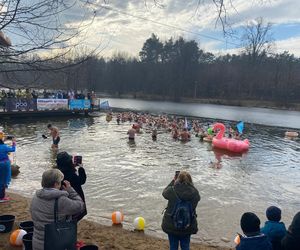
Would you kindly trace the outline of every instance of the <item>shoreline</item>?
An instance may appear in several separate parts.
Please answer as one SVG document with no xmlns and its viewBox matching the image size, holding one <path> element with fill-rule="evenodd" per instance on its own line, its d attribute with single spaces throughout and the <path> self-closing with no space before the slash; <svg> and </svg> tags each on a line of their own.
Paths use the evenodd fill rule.
<svg viewBox="0 0 300 250">
<path fill-rule="evenodd" d="M 143 95 L 125 94 L 118 96 L 105 93 L 100 93 L 96 93 L 99 98 L 113 98 L 128 99 L 150 101 L 166 101 L 180 103 L 209 104 L 229 106 L 259 108 L 263 108 L 279 110 L 294 111 L 300 111 L 300 103 L 283 103 L 279 101 L 274 101 L 252 100 L 227 99 L 211 98 L 187 98 L 183 97 L 176 101 L 170 97 L 166 97 L 153 95 Z"/>
<path fill-rule="evenodd" d="M 138 250 L 169 249 L 168 240 L 148 235 L 147 233 L 127 230 L 122 228 L 122 226 L 107 226 L 83 219 L 78 225 L 78 241 L 82 241 L 86 244 L 95 244 L 99 246 L 99 249 L 112 250 L 110 249 L 121 250 L 127 249 L 134 250 Z M 12 214 L 16 216 L 14 227 L 16 229 L 20 221 L 31 220 L 29 212 L 29 209 L 31 198 L 27 198 L 17 193 L 7 192 L 12 199 L 12 200 L 4 203 L 0 203 L 0 208 L 1 214 Z M 231 248 L 216 246 L 211 246 L 200 243 L 191 242 L 191 250 L 230 250 Z M 12 250 L 19 249 L 9 245 L 9 239 L 10 233 L 0 234 L 0 249 Z"/>
</svg>

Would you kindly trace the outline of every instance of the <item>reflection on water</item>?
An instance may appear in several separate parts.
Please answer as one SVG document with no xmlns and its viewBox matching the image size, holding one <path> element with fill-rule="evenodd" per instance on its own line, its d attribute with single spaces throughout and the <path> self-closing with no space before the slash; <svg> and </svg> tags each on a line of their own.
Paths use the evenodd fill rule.
<svg viewBox="0 0 300 250">
<path fill-rule="evenodd" d="M 156 141 L 152 141 L 151 132 L 144 130 L 143 134 L 138 134 L 135 143 L 128 143 L 126 132 L 130 126 L 129 122 L 119 125 L 114 120 L 107 124 L 104 116 L 78 119 L 37 120 L 28 122 L 19 121 L 1 122 L 1 126 L 17 137 L 17 163 L 22 168 L 18 178 L 14 179 L 10 188 L 23 194 L 32 195 L 40 186 L 42 172 L 55 164 L 55 156 L 50 151 L 51 139 L 43 139 L 42 134 L 46 133 L 46 126 L 50 122 L 59 128 L 61 136 L 60 150 L 64 150 L 74 154 L 78 153 L 83 156 L 83 161 L 88 177 L 87 182 L 84 186 L 88 208 L 88 218 L 101 222 L 107 223 L 113 210 L 122 210 L 125 215 L 125 227 L 129 227 L 134 218 L 141 215 L 147 220 L 147 229 L 161 234 L 160 226 L 162 217 L 161 212 L 167 203 L 160 194 L 173 177 L 176 170 L 185 169 L 191 173 L 195 185 L 199 190 L 202 198 L 197 209 L 200 232 L 192 238 L 210 243 L 227 244 L 220 240 L 222 236 L 232 239 L 236 231 L 240 231 L 239 222 L 241 214 L 246 211 L 255 211 L 260 217 L 263 223 L 265 219 L 265 209 L 271 205 L 277 205 L 283 208 L 283 220 L 289 224 L 293 215 L 299 210 L 299 200 L 295 198 L 300 196 L 300 169 L 299 141 L 294 141 L 283 138 L 285 129 L 247 124 L 245 132 L 251 143 L 251 147 L 248 153 L 241 155 L 234 155 L 223 151 L 213 150 L 210 143 L 200 142 L 198 137 L 193 136 L 191 141 L 187 143 L 172 140 L 170 134 L 165 132 L 159 133 Z"/>
</svg>

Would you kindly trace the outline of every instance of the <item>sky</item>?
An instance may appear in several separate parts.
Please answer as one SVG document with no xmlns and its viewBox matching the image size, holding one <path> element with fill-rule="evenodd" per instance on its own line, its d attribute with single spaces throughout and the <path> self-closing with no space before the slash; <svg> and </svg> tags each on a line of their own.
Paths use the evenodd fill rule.
<svg viewBox="0 0 300 250">
<path fill-rule="evenodd" d="M 188 40 L 192 39 L 197 41 L 201 49 L 215 54 L 236 53 L 240 52 L 242 44 L 240 37 L 244 26 L 248 24 L 253 24 L 254 19 L 262 17 L 265 23 L 272 23 L 270 33 L 273 40 L 273 53 L 288 51 L 296 56 L 300 57 L 300 17 L 299 13 L 300 5 L 300 0 L 224 0 L 226 8 L 226 18 L 227 24 L 224 28 L 227 33 L 233 33 L 233 35 L 224 35 L 223 25 L 218 18 L 217 8 L 213 0 L 115 0 L 89 0 L 88 12 L 95 14 L 95 18 L 78 40 L 84 41 L 84 45 L 91 48 L 100 47 L 102 57 L 109 57 L 119 52 L 137 57 L 145 41 L 154 33 L 162 42 L 172 37 L 176 39 L 181 36 Z M 63 15 L 63 19 L 67 26 L 75 26 L 81 23 L 90 22 L 91 15 L 86 15 L 86 10 L 79 6 L 75 7 Z"/>
</svg>

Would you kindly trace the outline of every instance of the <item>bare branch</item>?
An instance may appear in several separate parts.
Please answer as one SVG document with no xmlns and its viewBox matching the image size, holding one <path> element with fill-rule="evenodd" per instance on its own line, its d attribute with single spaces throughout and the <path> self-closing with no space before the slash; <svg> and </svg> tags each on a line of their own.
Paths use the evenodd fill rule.
<svg viewBox="0 0 300 250">
<path fill-rule="evenodd" d="M 0 10 L 0 31 L 5 30 L 5 33 L 14 38 L 13 45 L 9 47 L 0 45 L 0 65 L 24 65 L 26 64 L 34 69 L 33 66 L 43 61 L 48 62 L 51 60 L 57 60 L 57 58 L 65 56 L 67 51 L 81 45 L 85 40 L 79 36 L 93 23 L 95 17 L 95 13 L 91 7 L 91 3 L 95 0 L 34 0 L 30 1 L 12 0 L 5 0 L 1 2 Z M 69 22 L 64 16 L 69 13 L 73 14 L 77 7 L 80 11 L 80 18 Z M 48 56 L 40 56 L 38 61 L 35 60 L 31 61 L 34 53 L 42 53 Z M 6 72 L 5 67 L 0 67 L 0 72 Z M 14 71 L 10 67 L 9 71 Z"/>
</svg>

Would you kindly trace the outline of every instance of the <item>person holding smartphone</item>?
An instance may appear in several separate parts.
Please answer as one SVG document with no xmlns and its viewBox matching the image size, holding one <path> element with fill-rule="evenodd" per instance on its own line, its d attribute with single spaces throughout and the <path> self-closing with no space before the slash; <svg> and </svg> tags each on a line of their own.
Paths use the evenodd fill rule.
<svg viewBox="0 0 300 250">
<path fill-rule="evenodd" d="M 12 141 L 12 146 L 9 146 L 4 143 L 5 139 L 8 139 L 2 131 L 0 131 L 0 202 L 3 202 L 8 200 L 8 199 L 5 195 L 5 191 L 9 184 L 10 184 L 11 178 L 11 163 L 8 154 L 11 152 L 15 152 L 16 148 L 16 142 L 14 137 L 9 137 Z"/>
<path fill-rule="evenodd" d="M 73 157 L 66 152 L 60 152 L 59 154 L 58 152 L 56 163 L 57 163 L 57 167 L 64 175 L 64 180 L 65 180 L 69 181 L 71 185 L 74 189 L 79 195 L 82 199 L 85 204 L 85 198 L 84 193 L 82 187 L 83 184 L 85 184 L 87 176 L 86 175 L 85 170 L 82 165 L 82 157 L 80 156 L 75 156 L 74 159 L 74 163 L 73 161 Z M 77 221 L 81 220 L 87 213 L 87 211 L 85 207 L 84 211 L 77 215 L 73 216 Z"/>
<path fill-rule="evenodd" d="M 46 225 L 54 222 L 54 207 L 56 198 L 58 203 L 58 208 L 57 215 L 59 221 L 63 221 L 67 220 L 74 215 L 82 212 L 85 208 L 84 204 L 78 193 L 76 193 L 69 182 L 65 180 L 63 183 L 63 187 L 60 186 L 64 178 L 63 173 L 57 169 L 50 169 L 45 171 L 42 175 L 42 179 L 41 184 L 42 188 L 36 191 L 32 199 L 30 207 L 30 212 L 32 220 L 34 224 L 34 228 L 32 242 L 32 250 L 44 250 L 45 240 L 45 227 Z"/>
<path fill-rule="evenodd" d="M 184 171 L 176 171 L 174 178 L 164 190 L 162 194 L 165 199 L 169 201 L 163 217 L 162 224 L 162 230 L 168 234 L 169 242 L 170 246 L 170 250 L 178 250 L 180 244 L 182 250 L 190 250 L 190 240 L 191 234 L 196 234 L 198 230 L 197 221 L 196 208 L 200 200 L 200 196 L 198 191 L 193 184 L 191 176 L 188 172 Z M 182 223 L 178 220 L 180 216 L 180 211 L 185 208 L 189 208 L 186 210 L 191 210 L 187 214 L 187 220 L 182 221 L 189 221 L 186 223 Z"/>
</svg>

